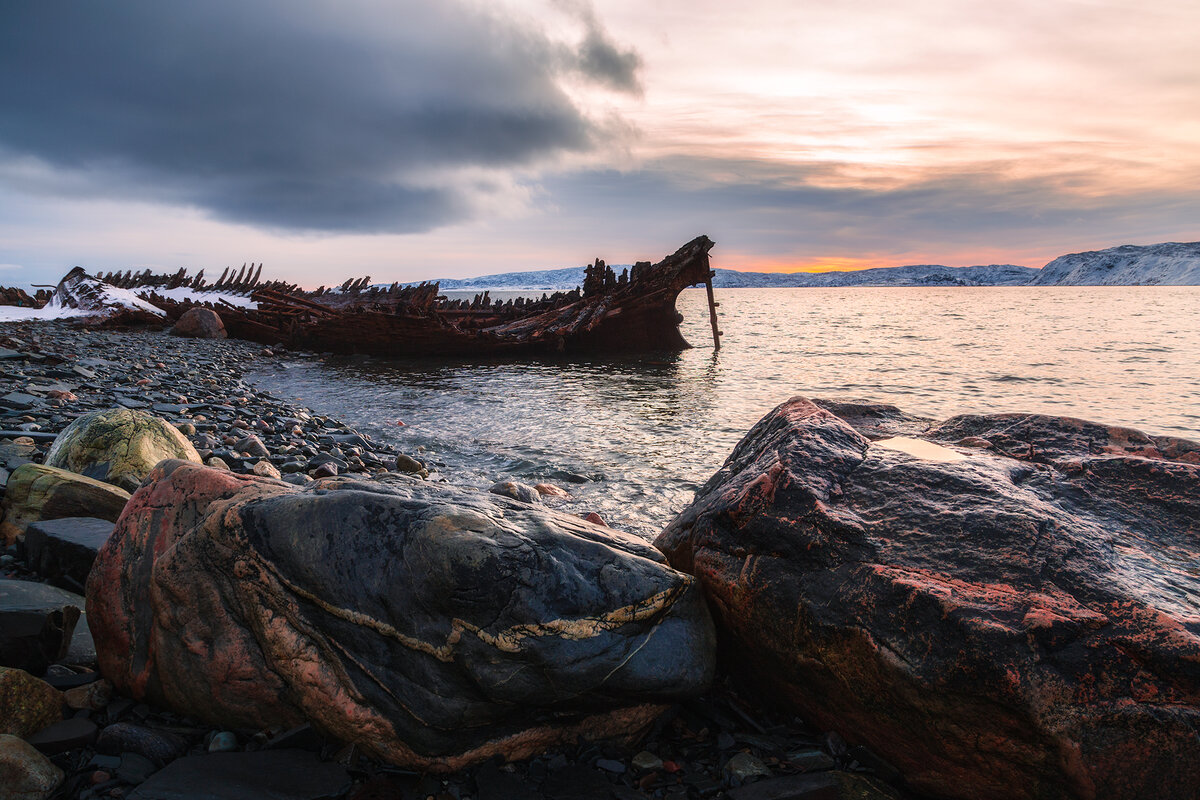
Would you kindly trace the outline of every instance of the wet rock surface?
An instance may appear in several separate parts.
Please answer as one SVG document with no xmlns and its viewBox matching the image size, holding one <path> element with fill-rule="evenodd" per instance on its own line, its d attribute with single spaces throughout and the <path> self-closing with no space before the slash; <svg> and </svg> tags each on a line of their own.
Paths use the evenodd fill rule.
<svg viewBox="0 0 1200 800">
<path fill-rule="evenodd" d="M 662 709 L 643 706 L 704 692 L 712 678 L 714 642 L 705 604 L 692 579 L 666 566 L 662 554 L 639 539 L 589 525 L 575 517 L 484 494 L 397 476 L 376 482 L 333 477 L 301 490 L 276 480 L 244 476 L 178 461 L 161 462 L 131 500 L 88 580 L 88 603 L 103 673 L 128 694 L 227 726 L 293 726 L 305 721 L 393 763 L 438 770 L 453 769 L 497 755 L 520 759 L 564 740 L 636 733 Z"/>
<path fill-rule="evenodd" d="M 1074 420 L 1031 415 L 963 416 L 936 425 L 883 408 L 824 403 L 873 434 L 871 438 L 817 404 L 797 397 L 759 422 L 657 542 L 674 565 L 701 578 L 725 647 L 740 672 L 809 719 L 879 753 L 882 774 L 895 767 L 914 788 L 943 797 L 1184 797 L 1200 782 L 1200 540 L 1200 467 L 1194 462 L 1197 445 Z"/>
</svg>

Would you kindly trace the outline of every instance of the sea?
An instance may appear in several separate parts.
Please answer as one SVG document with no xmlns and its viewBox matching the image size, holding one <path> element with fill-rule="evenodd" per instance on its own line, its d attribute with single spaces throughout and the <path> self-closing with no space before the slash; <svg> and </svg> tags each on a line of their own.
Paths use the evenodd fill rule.
<svg viewBox="0 0 1200 800">
<path fill-rule="evenodd" d="M 248 376 L 259 387 L 345 422 L 428 463 L 438 480 L 485 489 L 497 481 L 550 482 L 572 493 L 557 506 L 571 513 L 597 512 L 612 526 L 651 539 L 688 503 L 754 423 L 780 403 L 795 396 L 848 399 L 895 404 L 907 412 L 939 419 L 963 413 L 1039 412 L 1132 427 L 1151 434 L 1200 439 L 1200 287 L 1124 287 L 971 287 L 740 289 L 718 291 L 721 348 L 714 350 L 704 289 L 686 289 L 677 302 L 685 337 L 694 347 L 682 352 L 508 360 L 395 360 L 359 357 L 286 358 Z"/>
</svg>

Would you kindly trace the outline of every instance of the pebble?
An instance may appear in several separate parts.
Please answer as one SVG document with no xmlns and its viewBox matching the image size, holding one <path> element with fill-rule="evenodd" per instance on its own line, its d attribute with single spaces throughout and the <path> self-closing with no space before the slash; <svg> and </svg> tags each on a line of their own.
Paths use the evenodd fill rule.
<svg viewBox="0 0 1200 800">
<path fill-rule="evenodd" d="M 131 723 L 119 722 L 105 728 L 100 734 L 95 747 L 99 753 L 111 755 L 126 755 L 132 753 L 154 761 L 165 762 L 178 757 L 187 752 L 188 742 L 178 735 L 165 731 L 160 731 Z"/>
<path fill-rule="evenodd" d="M 771 777 L 771 771 L 760 759 L 746 752 L 739 752 L 730 758 L 722 770 L 727 778 L 741 782 L 758 777 Z"/>
<path fill-rule="evenodd" d="M 508 497 L 525 503 L 541 503 L 541 496 L 535 488 L 515 481 L 501 481 L 491 486 L 489 490 L 490 493 Z"/>
<path fill-rule="evenodd" d="M 634 755 L 631 761 L 631 765 L 636 769 L 642 771 L 656 771 L 663 768 L 663 760 L 658 756 L 648 751 L 643 750 Z"/>
<path fill-rule="evenodd" d="M 214 735 L 208 746 L 208 752 L 212 753 L 231 752 L 238 750 L 238 743 L 236 735 L 232 732 L 228 731 L 220 731 Z"/>
<path fill-rule="evenodd" d="M 109 681 L 102 679 L 63 691 L 65 701 L 70 708 L 78 710 L 99 710 L 105 708 L 111 700 L 113 687 Z"/>
<path fill-rule="evenodd" d="M 314 478 L 333 477 L 338 474 L 338 467 L 334 462 L 329 461 L 319 465 L 319 466 L 309 472 L 309 475 Z"/>
<path fill-rule="evenodd" d="M 424 465 L 416 459 L 404 454 L 398 454 L 396 457 L 395 466 L 397 471 L 408 473 L 418 473 L 424 469 Z"/>
<path fill-rule="evenodd" d="M 261 460 L 254 464 L 252 470 L 254 474 L 265 477 L 273 478 L 278 480 L 282 478 L 281 471 L 269 461 L 265 460 Z"/>
</svg>

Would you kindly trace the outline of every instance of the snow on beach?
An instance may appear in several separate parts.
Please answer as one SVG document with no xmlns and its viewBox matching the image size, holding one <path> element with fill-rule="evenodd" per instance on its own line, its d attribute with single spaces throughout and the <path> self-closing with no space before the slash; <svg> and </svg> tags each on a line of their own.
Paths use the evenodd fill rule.
<svg viewBox="0 0 1200 800">
<path fill-rule="evenodd" d="M 165 316 L 164 312 L 143 298 L 151 292 L 172 300 L 216 303 L 220 301 L 243 308 L 253 308 L 258 305 L 245 296 L 226 292 L 207 292 L 197 291 L 189 287 L 177 287 L 173 289 L 154 289 L 150 288 L 135 290 L 123 289 L 88 276 L 70 281 L 64 280 L 64 284 L 68 284 L 68 297 L 75 298 L 81 294 L 79 289 L 86 284 L 86 308 L 75 307 L 63 301 L 62 283 L 44 308 L 0 306 L 0 323 L 36 320 L 52 320 L 93 316 L 127 309 L 145 311 L 158 316 Z"/>
</svg>

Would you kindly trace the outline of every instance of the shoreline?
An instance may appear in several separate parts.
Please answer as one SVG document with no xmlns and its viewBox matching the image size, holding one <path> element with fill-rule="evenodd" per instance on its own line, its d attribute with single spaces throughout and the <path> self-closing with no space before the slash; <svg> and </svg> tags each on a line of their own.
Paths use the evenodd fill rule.
<svg viewBox="0 0 1200 800">
<path fill-rule="evenodd" d="M 522 797 L 739 798 L 739 786 L 752 787 L 754 778 L 809 780 L 823 775 L 827 785 L 853 786 L 865 798 L 913 797 L 878 778 L 896 779 L 893 771 L 863 748 L 848 748 L 839 736 L 810 730 L 797 718 L 783 719 L 770 712 L 771 701 L 750 701 L 744 688 L 726 676 L 704 697 L 676 704 L 630 744 L 583 743 L 510 764 L 491 762 L 447 775 L 425 776 L 370 761 L 308 728 L 287 732 L 219 731 L 118 696 L 101 709 L 86 714 L 102 733 L 119 722 L 186 739 L 186 755 L 213 752 L 267 752 L 278 746 L 297 746 L 348 768 L 354 788 L 340 796 L 362 800 L 404 792 L 417 797 L 494 800 L 515 800 Z M 234 340 L 182 339 L 161 332 L 86 329 L 61 322 L 24 322 L 0 326 L 0 348 L 34 356 L 26 359 L 0 352 L 0 368 L 13 389 L 4 402 L 23 406 L 0 418 L 3 482 L 20 462 L 41 462 L 54 436 L 82 412 L 119 405 L 161 415 L 188 436 L 207 463 L 217 457 L 235 472 L 265 474 L 264 462 L 279 470 L 284 481 L 303 484 L 311 471 L 368 476 L 395 467 L 399 452 L 307 407 L 290 403 L 246 383 L 244 377 L 277 355 L 260 345 Z M 68 777 L 53 798 L 122 797 L 165 764 L 160 758 L 145 775 L 111 762 L 125 750 L 101 759 L 94 741 L 52 756 Z M 0 579 L 37 579 L 14 546 L 5 551 Z M 240 449 L 252 435 L 264 449 L 245 457 Z M 22 435 L 33 442 L 16 444 Z"/>
</svg>

